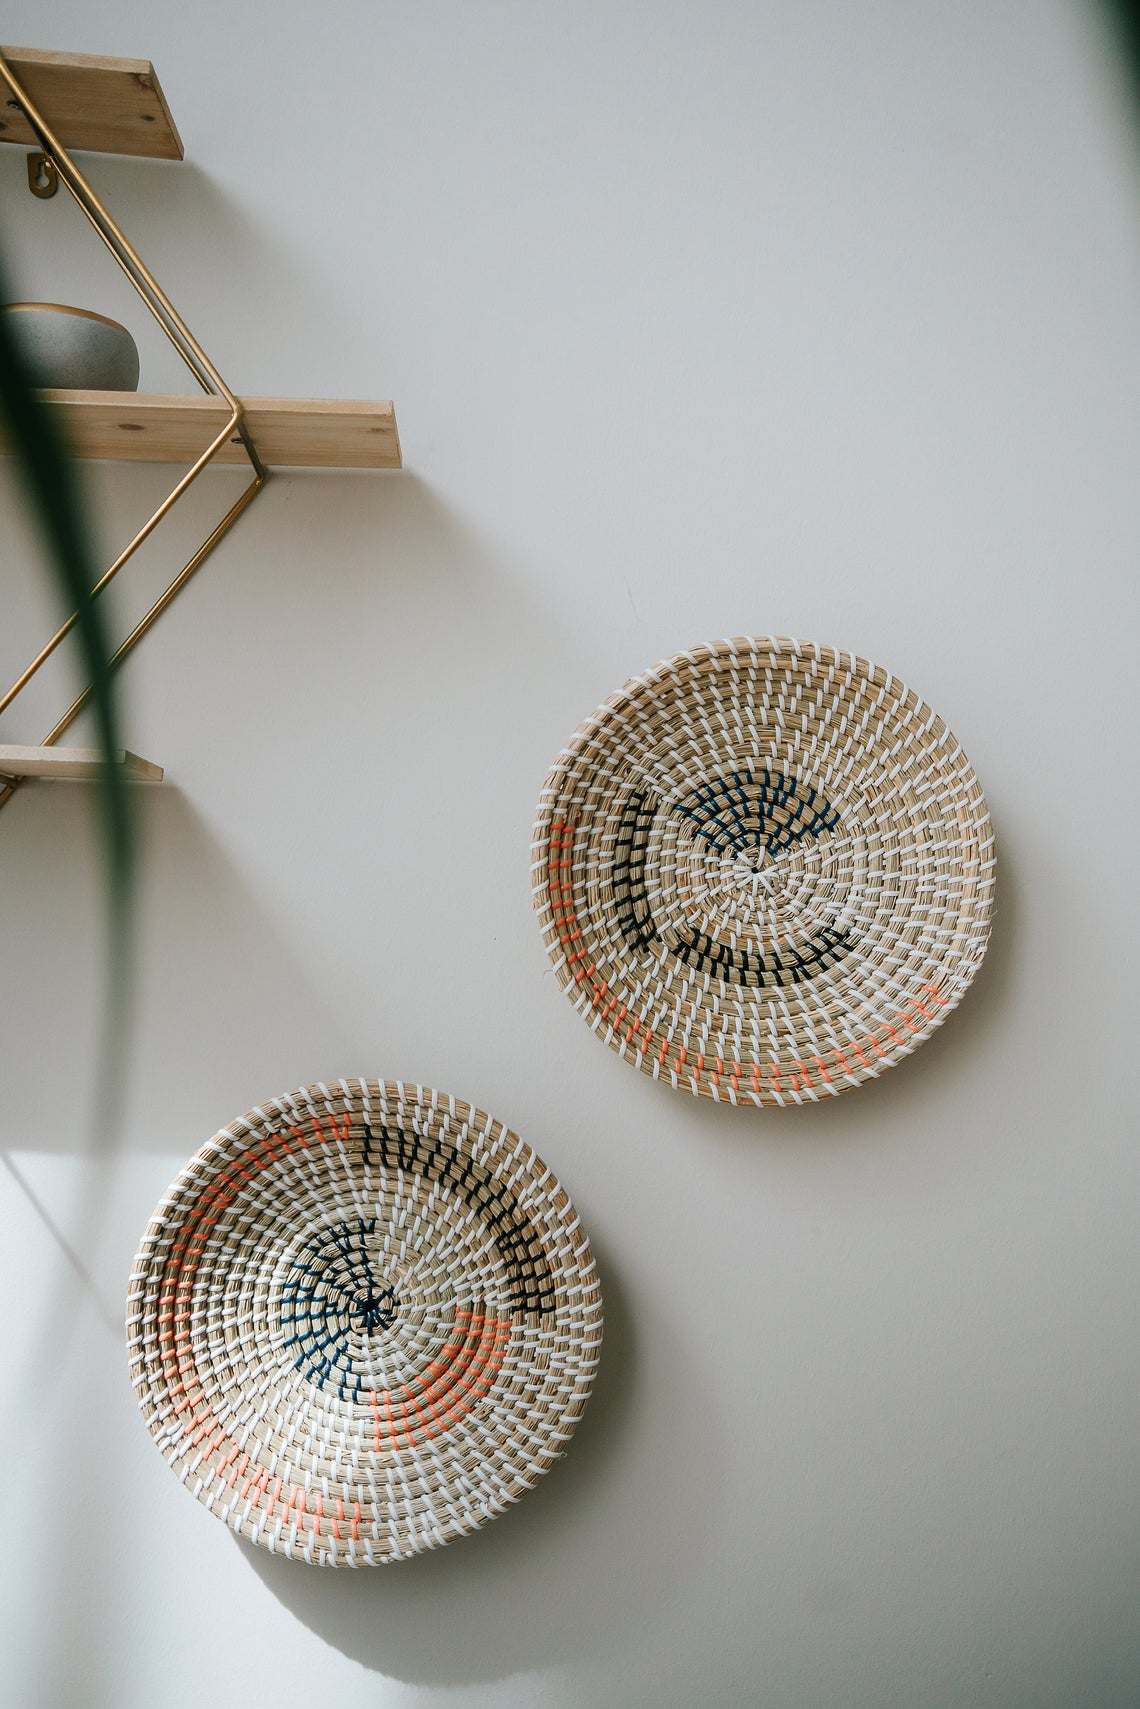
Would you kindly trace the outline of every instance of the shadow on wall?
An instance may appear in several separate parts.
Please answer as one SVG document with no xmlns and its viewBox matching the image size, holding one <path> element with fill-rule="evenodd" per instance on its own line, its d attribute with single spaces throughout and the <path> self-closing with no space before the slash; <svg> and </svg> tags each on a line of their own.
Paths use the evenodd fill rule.
<svg viewBox="0 0 1140 1709">
<path fill-rule="evenodd" d="M 178 163 L 134 157 L 100 156 L 92 175 L 104 200 L 131 240 L 145 244 L 143 255 L 228 383 L 241 395 L 390 396 L 390 363 L 384 345 L 385 317 L 355 320 L 331 291 L 316 254 L 282 241 L 281 230 L 266 219 L 253 179 L 241 168 L 221 179 L 193 158 L 196 145 L 186 136 L 190 157 Z M 17 296 L 78 302 L 123 321 L 137 341 L 141 359 L 140 391 L 185 393 L 195 388 L 186 368 L 113 260 L 90 234 L 82 214 L 67 195 L 56 197 L 49 209 L 27 197 L 23 153 L 6 149 L 0 159 L 0 189 L 12 218 L 11 259 Z M 218 316 L 219 277 L 229 293 L 258 304 L 258 313 Z M 289 330 L 297 328 L 322 329 L 320 340 L 289 338 Z M 186 253 L 187 233 L 198 234 L 198 257 Z"/>
<path fill-rule="evenodd" d="M 338 1025 L 247 881 L 190 802 L 174 787 L 137 791 L 144 855 L 136 931 L 138 947 L 131 1046 L 130 1150 L 168 1153 L 191 1138 L 195 1148 L 238 1108 L 248 1107 L 250 1051 L 256 1044 L 257 1096 L 273 1088 L 275 1073 L 291 1085 L 299 1062 L 337 1060 Z M 33 919 L 20 1006 L 13 1005 L 5 1027 L 2 1056 L 12 1064 L 7 1130 L 13 1148 L 82 1153 L 86 1147 L 97 1032 L 92 1020 L 105 996 L 102 956 L 103 900 L 86 785 L 27 785 L 18 804 L 24 819 L 10 843 L 10 887 L 52 896 L 51 917 Z M 13 1071 L 41 1045 L 46 1016 L 57 1036 L 73 1041 L 47 1110 L 38 1083 Z M 271 1017 L 251 1038 L 250 1014 Z"/>
<path fill-rule="evenodd" d="M 292 1087 L 300 1068 L 340 1061 L 344 1050 L 343 1027 L 300 956 L 291 946 L 286 928 L 275 921 L 258 894 L 255 873 L 245 874 L 188 798 L 172 788 L 156 790 L 148 801 L 144 883 L 140 896 L 138 996 L 132 1089 L 135 1111 L 161 1111 L 170 1104 L 172 1088 L 178 1088 L 178 1136 L 152 1117 L 144 1115 L 136 1149 L 172 1150 L 188 1139 L 193 1150 L 225 1122 L 269 1093 Z"/>
<path fill-rule="evenodd" d="M 723 1455 L 718 1452 L 718 1420 L 708 1412 L 712 1384 L 643 1301 L 634 1312 L 608 1263 L 601 1264 L 606 1332 L 592 1400 L 563 1460 L 515 1505 L 478 1531 L 432 1552 L 390 1565 L 351 1570 L 308 1567 L 236 1540 L 256 1573 L 285 1607 L 329 1644 L 372 1670 L 416 1685 L 462 1685 L 498 1679 L 629 1646 L 631 1631 L 655 1624 L 660 1608 L 685 1606 L 687 1584 L 696 1586 L 714 1544 L 724 1492 Z M 647 1350 L 648 1338 L 660 1344 L 656 1355 Z"/>
<path fill-rule="evenodd" d="M 377 1035 L 399 1046 L 409 1005 L 386 991 L 380 1003 L 373 969 L 378 945 L 420 984 L 394 905 L 409 865 L 407 826 L 416 828 L 411 858 L 422 886 L 436 898 L 439 940 L 485 944 L 488 931 L 453 878 L 455 824 L 462 821 L 487 862 L 517 854 L 517 893 L 526 907 L 526 852 L 536 791 L 557 738 L 543 733 L 540 710 L 553 685 L 573 680 L 573 650 L 526 579 L 423 483 L 408 475 L 391 480 L 281 476 L 267 492 L 262 533 L 279 597 L 266 608 L 263 577 L 208 565 L 130 667 L 140 703 L 162 709 L 153 736 L 170 781 L 134 792 L 143 844 L 137 923 L 138 966 L 130 1067 L 131 1149 L 193 1148 L 238 1110 L 302 1080 L 374 1064 Z M 78 1153 L 87 1147 L 103 985 L 104 902 L 90 786 L 28 783 L 5 811 L 0 829 L 0 917 L 10 978 L 0 1026 L 0 1072 L 7 1071 L 6 1139 L 11 1148 Z M 48 1109 L 22 1065 L 35 1058 L 46 1032 L 68 1041 Z M 338 813 L 332 838 L 327 813 L 294 811 L 300 781 L 317 768 Z M 487 786 L 488 755 L 522 748 L 513 796 Z M 272 827 L 277 904 L 266 904 L 265 868 L 251 828 Z M 477 956 L 458 960 L 477 1002 Z M 336 574 L 325 571 L 330 539 L 336 542 Z M 357 521 L 345 526 L 346 498 Z"/>
</svg>

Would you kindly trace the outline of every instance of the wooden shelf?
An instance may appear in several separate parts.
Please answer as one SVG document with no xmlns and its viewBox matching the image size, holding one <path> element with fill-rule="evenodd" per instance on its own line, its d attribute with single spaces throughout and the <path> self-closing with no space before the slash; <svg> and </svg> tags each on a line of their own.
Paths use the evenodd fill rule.
<svg viewBox="0 0 1140 1709">
<path fill-rule="evenodd" d="M 0 141 L 45 152 L 57 175 L 61 175 L 100 235 L 115 234 L 109 214 L 77 163 L 57 174 L 61 155 L 71 149 L 182 160 L 183 148 L 151 63 L 19 48 L 1 48 L 7 76 L 0 78 Z M 50 389 L 39 393 L 72 457 L 194 466 L 220 434 L 226 433 L 230 412 L 223 401 L 201 393 L 189 396 Z M 390 401 L 243 398 L 244 432 L 264 466 L 397 470 L 403 466 L 394 409 Z M 95 749 L 0 745 L 0 806 L 25 778 L 71 779 L 108 776 L 108 764 Z M 244 442 L 233 435 L 212 459 L 223 464 L 242 464 L 254 478 L 116 651 L 116 660 L 126 656 L 263 485 Z M 143 301 L 161 321 L 161 294 L 127 246 L 111 245 L 116 260 Z M 141 781 L 161 781 L 163 769 L 125 751 L 112 756 L 116 774 Z M 115 573 L 156 526 L 184 488 L 182 477 L 108 573 Z M 204 372 L 202 350 L 179 322 L 165 328 L 195 375 Z M 59 630 L 17 683 L 21 689 L 67 631 Z M 50 140 L 40 142 L 23 111 L 33 110 Z M 52 728 L 61 734 L 85 701 L 85 695 Z M 31 158 L 31 189 L 51 191 L 58 179 L 38 186 Z M 12 454 L 0 432 L 0 455 Z"/>
<path fill-rule="evenodd" d="M 178 160 L 184 157 L 183 147 L 152 65 L 147 61 L 4 47 L 0 52 L 64 148 Z M 40 144 L 21 113 L 0 102 L 0 141 L 38 148 Z"/>
<path fill-rule="evenodd" d="M 187 464 L 199 456 L 226 421 L 229 412 L 224 404 L 203 394 L 184 396 L 98 391 L 53 390 L 40 394 L 49 402 L 73 454 L 82 458 Z M 250 434 L 266 466 L 400 469 L 401 453 L 393 405 L 389 401 L 244 399 Z M 247 462 L 239 442 L 224 446 L 214 461 L 225 464 Z M 0 437 L 0 451 L 8 451 Z"/>
<path fill-rule="evenodd" d="M 93 779 L 102 776 L 105 770 L 105 763 L 100 750 L 59 747 L 0 745 L 0 776 L 8 777 L 71 780 Z M 126 750 L 114 754 L 113 761 L 127 779 L 147 782 L 162 781 L 164 769 Z"/>
</svg>

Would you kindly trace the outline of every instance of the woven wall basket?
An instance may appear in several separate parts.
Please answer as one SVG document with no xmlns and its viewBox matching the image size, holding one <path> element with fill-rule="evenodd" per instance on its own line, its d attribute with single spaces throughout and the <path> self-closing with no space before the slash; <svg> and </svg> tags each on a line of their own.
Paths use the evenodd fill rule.
<svg viewBox="0 0 1140 1709">
<path fill-rule="evenodd" d="M 780 638 L 742 638 L 695 648 L 630 681 L 580 727 L 546 779 L 531 849 L 534 901 L 559 981 L 593 1029 L 629 1062 L 678 1089 L 735 1103 L 783 1104 L 836 1095 L 895 1064 L 935 1029 L 958 1003 L 982 961 L 988 938 L 994 874 L 993 833 L 980 786 L 962 750 L 940 719 L 897 679 L 866 661 L 827 647 Z"/>
<path fill-rule="evenodd" d="M 453 1098 L 400 1083 L 350 1080 L 311 1086 L 257 1108 L 217 1134 L 178 1176 L 150 1222 L 134 1263 L 127 1302 L 131 1371 L 142 1412 L 167 1461 L 209 1511 L 256 1544 L 311 1563 L 354 1567 L 414 1555 L 476 1528 L 528 1490 L 560 1455 L 588 1400 L 602 1336 L 601 1297 L 589 1244 L 567 1196 L 536 1155 L 501 1123 Z"/>
</svg>

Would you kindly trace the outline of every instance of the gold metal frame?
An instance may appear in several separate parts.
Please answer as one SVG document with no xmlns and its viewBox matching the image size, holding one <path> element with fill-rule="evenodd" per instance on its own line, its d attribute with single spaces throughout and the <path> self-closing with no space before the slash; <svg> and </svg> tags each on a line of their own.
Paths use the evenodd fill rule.
<svg viewBox="0 0 1140 1709">
<path fill-rule="evenodd" d="M 24 90 L 1 52 L 0 77 L 21 108 L 40 144 L 49 167 L 57 174 L 202 389 L 225 402 L 230 412 L 229 420 L 92 589 L 91 598 L 102 592 L 221 449 L 229 442 L 243 445 L 254 479 L 111 656 L 110 667 L 116 668 L 158 618 L 264 485 L 267 475 L 245 425 L 242 402 L 231 391 L 158 284 Z M 79 615 L 72 613 L 0 700 L 2 714 L 72 629 Z M 87 686 L 43 739 L 42 746 L 53 746 L 89 702 L 93 685 Z M 0 808 L 7 801 L 22 779 L 11 778 L 0 789 Z"/>
</svg>

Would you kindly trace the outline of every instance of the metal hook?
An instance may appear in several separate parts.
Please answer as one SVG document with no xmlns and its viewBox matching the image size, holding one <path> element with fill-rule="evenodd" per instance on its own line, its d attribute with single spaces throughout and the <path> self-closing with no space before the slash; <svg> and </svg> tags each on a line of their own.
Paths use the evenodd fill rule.
<svg viewBox="0 0 1140 1709">
<path fill-rule="evenodd" d="M 58 188 L 58 172 L 55 162 L 44 153 L 40 151 L 27 154 L 28 185 L 32 193 L 39 198 L 48 199 L 55 195 Z"/>
</svg>

